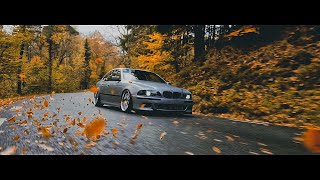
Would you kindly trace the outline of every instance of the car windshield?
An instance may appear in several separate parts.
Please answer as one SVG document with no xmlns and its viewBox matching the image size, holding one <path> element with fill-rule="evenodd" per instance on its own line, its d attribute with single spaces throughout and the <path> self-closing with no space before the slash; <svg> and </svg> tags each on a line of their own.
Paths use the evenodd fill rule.
<svg viewBox="0 0 320 180">
<path fill-rule="evenodd" d="M 134 70 L 124 69 L 123 72 L 124 79 L 131 80 L 139 80 L 150 81 L 162 83 L 165 83 L 165 81 L 157 75 L 155 73 L 143 71 L 138 70 Z"/>
</svg>

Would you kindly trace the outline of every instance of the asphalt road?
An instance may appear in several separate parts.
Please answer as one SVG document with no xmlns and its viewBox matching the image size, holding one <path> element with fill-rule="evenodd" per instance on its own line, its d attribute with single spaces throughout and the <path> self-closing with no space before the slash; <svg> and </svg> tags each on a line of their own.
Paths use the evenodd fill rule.
<svg viewBox="0 0 320 180">
<path fill-rule="evenodd" d="M 89 92 L 83 92 L 79 93 L 72 93 L 56 94 L 48 96 L 35 97 L 35 101 L 28 99 L 20 100 L 6 108 L 0 109 L 0 152 L 11 146 L 17 146 L 16 154 L 21 154 L 24 148 L 27 155 L 40 155 L 44 154 L 53 155 L 69 155 L 90 154 L 99 155 L 123 155 L 127 154 L 134 155 L 208 155 L 266 155 L 270 154 L 283 155 L 297 155 L 312 154 L 298 141 L 294 139 L 302 133 L 302 129 L 275 126 L 267 124 L 260 124 L 223 119 L 214 117 L 210 117 L 195 115 L 177 116 L 173 114 L 144 114 L 138 113 L 126 114 L 115 108 L 104 107 L 102 108 L 95 107 L 88 99 L 93 99 L 93 94 Z M 68 114 L 71 118 L 78 118 L 82 119 L 85 115 L 89 121 L 95 118 L 99 111 L 107 121 L 106 131 L 111 133 L 100 138 L 93 147 L 87 148 L 84 146 L 90 142 L 85 136 L 75 135 L 76 130 L 82 130 L 77 126 L 70 127 L 64 134 L 62 126 L 69 123 L 64 120 Z M 57 119 L 59 119 L 58 126 L 60 130 L 56 130 L 52 137 L 48 140 L 44 139 L 42 135 L 38 133 L 37 127 L 32 124 L 33 120 L 37 120 L 43 125 L 51 125 Z M 41 110 L 40 108 L 35 109 L 33 105 L 43 103 L 43 98 L 47 99 L 49 103 L 48 107 Z M 131 139 L 137 129 L 136 126 L 141 123 L 143 124 L 140 133 L 135 140 Z M 35 116 L 29 120 L 26 113 L 31 108 Z M 116 138 L 112 136 L 111 129 L 117 127 L 118 133 Z M 7 121 L 16 114 L 17 118 L 17 122 L 13 123 Z M 40 120 L 46 112 L 50 113 L 44 122 Z M 18 125 L 23 120 L 27 120 L 28 124 Z M 56 117 L 52 117 L 54 113 L 57 113 L 59 107 L 60 111 Z M 16 141 L 12 139 L 19 134 L 19 139 Z M 24 131 L 26 130 L 31 132 L 27 135 Z M 79 145 L 70 144 L 75 141 Z M 159 137 L 163 134 L 162 141 Z M 70 137 L 74 140 L 70 143 Z M 15 111 L 19 108 L 19 112 Z M 78 112 L 82 113 L 80 116 Z"/>
</svg>

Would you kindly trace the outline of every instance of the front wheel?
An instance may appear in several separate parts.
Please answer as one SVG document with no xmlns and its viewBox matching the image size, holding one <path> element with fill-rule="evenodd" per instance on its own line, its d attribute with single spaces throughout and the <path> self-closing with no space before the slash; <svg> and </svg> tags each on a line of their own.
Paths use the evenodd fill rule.
<svg viewBox="0 0 320 180">
<path fill-rule="evenodd" d="M 98 91 L 97 93 L 94 94 L 94 105 L 97 107 L 102 107 L 103 105 L 100 100 L 100 96 Z"/>
<path fill-rule="evenodd" d="M 132 104 L 132 99 L 131 94 L 129 90 L 126 90 L 122 93 L 120 105 L 121 106 L 121 110 L 124 112 L 130 113 L 132 109 L 133 105 Z"/>
</svg>

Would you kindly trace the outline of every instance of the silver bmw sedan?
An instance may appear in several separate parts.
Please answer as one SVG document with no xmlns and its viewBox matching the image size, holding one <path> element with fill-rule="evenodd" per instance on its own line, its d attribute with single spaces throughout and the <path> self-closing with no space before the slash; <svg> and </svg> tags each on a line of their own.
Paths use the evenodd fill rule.
<svg viewBox="0 0 320 180">
<path fill-rule="evenodd" d="M 117 68 L 110 71 L 101 78 L 97 83 L 98 92 L 94 93 L 94 105 L 100 107 L 104 105 L 119 107 L 124 112 L 131 112 L 131 110 L 152 111 L 159 111 L 180 112 L 186 114 L 192 114 L 193 102 L 191 92 L 187 90 L 180 88 L 171 85 L 162 78 L 156 74 L 151 72 L 136 69 L 124 68 Z"/>
</svg>

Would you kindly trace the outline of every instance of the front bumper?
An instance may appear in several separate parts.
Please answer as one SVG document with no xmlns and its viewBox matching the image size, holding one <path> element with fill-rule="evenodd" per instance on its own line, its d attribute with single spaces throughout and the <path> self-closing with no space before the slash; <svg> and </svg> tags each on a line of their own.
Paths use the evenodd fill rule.
<svg viewBox="0 0 320 180">
<path fill-rule="evenodd" d="M 194 102 L 192 100 L 180 99 L 171 99 L 154 97 L 150 97 L 135 95 L 137 96 L 132 96 L 133 100 L 133 109 L 147 111 L 157 111 L 176 112 L 181 112 L 191 114 Z"/>
</svg>

